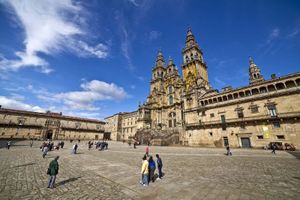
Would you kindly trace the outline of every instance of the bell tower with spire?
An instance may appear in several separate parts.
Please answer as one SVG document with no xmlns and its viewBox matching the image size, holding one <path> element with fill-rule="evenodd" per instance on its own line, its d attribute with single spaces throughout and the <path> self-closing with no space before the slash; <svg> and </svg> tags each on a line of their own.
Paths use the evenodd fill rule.
<svg viewBox="0 0 300 200">
<path fill-rule="evenodd" d="M 182 69 L 183 73 L 183 79 L 185 83 L 186 89 L 188 90 L 196 86 L 202 86 L 207 87 L 209 86 L 208 79 L 207 66 L 205 62 L 204 63 L 203 55 L 202 51 L 197 43 L 193 34 L 190 28 L 189 28 L 187 32 L 186 40 L 186 44 L 182 51 L 183 61 Z"/>
<path fill-rule="evenodd" d="M 252 57 L 249 57 L 249 83 L 252 84 L 258 83 L 264 81 L 264 79 L 262 75 L 261 74 L 260 69 L 254 62 Z"/>
<path fill-rule="evenodd" d="M 158 52 L 156 60 L 155 65 L 152 69 L 151 89 L 151 94 L 161 92 L 163 91 L 163 79 L 166 74 L 166 71 L 164 58 L 161 49 L 159 49 Z"/>
</svg>

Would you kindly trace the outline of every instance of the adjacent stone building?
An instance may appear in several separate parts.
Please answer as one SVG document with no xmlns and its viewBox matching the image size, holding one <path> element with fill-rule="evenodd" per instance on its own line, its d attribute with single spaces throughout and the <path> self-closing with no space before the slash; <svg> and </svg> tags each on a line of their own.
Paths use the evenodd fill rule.
<svg viewBox="0 0 300 200">
<path fill-rule="evenodd" d="M 103 138 L 105 122 L 93 119 L 89 119 L 81 118 L 77 117 L 65 116 L 61 113 L 55 113 L 49 111 L 45 113 L 25 111 L 21 110 L 5 109 L 0 107 L 0 130 L 1 138 L 11 138 L 52 139 L 59 139 L 57 140 L 66 139 L 95 140 L 99 140 Z"/>
<path fill-rule="evenodd" d="M 298 148 L 300 148 L 300 78 L 300 72 L 280 77 L 272 75 L 270 79 L 265 79 L 261 73 L 260 67 L 256 65 L 253 59 L 249 57 L 249 85 L 237 88 L 227 87 L 220 92 L 212 87 L 209 82 L 208 69 L 202 52 L 190 28 L 187 33 L 185 46 L 182 51 L 183 63 L 181 67 L 182 71 L 182 78 L 171 58 L 165 63 L 162 51 L 158 51 L 155 65 L 152 69 L 152 76 L 150 84 L 150 93 L 145 103 L 138 108 L 136 113 L 137 117 L 136 122 L 131 128 L 136 130 L 135 138 L 143 142 L 151 142 L 155 144 L 170 144 L 175 143 L 192 146 L 196 145 L 218 147 L 229 145 L 233 147 L 263 147 L 271 142 L 292 143 Z M 126 139 L 133 134 L 128 131 L 128 123 L 121 118 L 120 129 L 120 138 Z"/>
</svg>

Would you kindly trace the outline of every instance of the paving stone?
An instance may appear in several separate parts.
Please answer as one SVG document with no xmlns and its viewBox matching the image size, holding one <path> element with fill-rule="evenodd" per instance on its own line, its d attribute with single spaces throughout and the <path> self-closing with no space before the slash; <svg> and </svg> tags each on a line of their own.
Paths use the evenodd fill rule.
<svg viewBox="0 0 300 200">
<path fill-rule="evenodd" d="M 300 198 L 300 160 L 285 152 L 278 152 L 274 157 L 269 151 L 257 150 L 233 149 L 234 155 L 230 157 L 224 155 L 224 149 L 179 147 L 149 147 L 152 155 L 159 153 L 163 159 L 165 176 L 161 180 L 150 183 L 149 187 L 144 187 L 139 184 L 141 178 L 140 169 L 145 147 L 141 146 L 135 149 L 125 144 L 110 141 L 108 151 L 87 150 L 86 142 L 79 143 L 78 155 L 70 154 L 72 143 L 66 142 L 65 148 L 58 151 L 51 151 L 44 160 L 37 141 L 32 149 L 26 145 L 26 141 L 22 141 L 19 146 L 12 146 L 11 150 L 0 149 L 0 199 L 111 199 L 188 199 L 296 199 Z M 57 155 L 61 156 L 59 160 L 60 168 L 56 183 L 56 188 L 52 189 L 47 188 L 48 177 L 46 173 L 49 163 Z"/>
</svg>

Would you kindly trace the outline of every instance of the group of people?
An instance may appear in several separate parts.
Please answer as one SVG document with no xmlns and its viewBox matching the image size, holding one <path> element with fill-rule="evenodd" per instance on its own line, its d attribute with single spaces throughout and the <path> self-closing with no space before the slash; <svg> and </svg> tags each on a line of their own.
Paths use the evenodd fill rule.
<svg viewBox="0 0 300 200">
<path fill-rule="evenodd" d="M 98 149 L 100 150 L 98 151 L 107 150 L 108 148 L 108 143 L 104 141 L 100 142 L 101 141 L 97 141 L 94 143 L 93 141 L 89 141 L 88 144 L 88 151 L 89 149 L 90 151 L 95 143 L 95 148 Z"/>
<path fill-rule="evenodd" d="M 58 148 L 62 148 L 64 147 L 64 143 L 65 142 L 61 141 L 56 145 L 54 147 L 54 142 L 47 141 L 49 142 L 43 142 L 41 146 L 40 147 L 40 148 L 42 152 L 42 157 L 45 158 L 46 154 L 47 156 L 48 151 L 52 151 L 53 149 L 58 150 L 60 149 Z M 31 141 L 30 145 L 32 148 L 33 141 Z"/>
<path fill-rule="evenodd" d="M 149 146 L 147 146 L 146 149 L 146 154 L 143 156 L 142 160 L 142 170 L 141 168 L 142 180 L 139 182 L 144 186 L 148 186 L 151 181 L 153 182 L 156 180 L 156 176 L 155 172 L 156 168 L 156 164 L 157 162 L 158 175 L 157 179 L 159 180 L 161 179 L 163 175 L 162 170 L 163 165 L 162 160 L 159 155 L 160 154 L 156 154 L 156 163 L 151 155 L 149 155 Z"/>
</svg>

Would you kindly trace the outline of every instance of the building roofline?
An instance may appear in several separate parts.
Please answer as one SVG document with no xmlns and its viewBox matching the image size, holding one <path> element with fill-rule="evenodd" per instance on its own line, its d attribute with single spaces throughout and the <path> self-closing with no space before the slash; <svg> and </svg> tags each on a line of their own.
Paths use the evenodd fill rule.
<svg viewBox="0 0 300 200">
<path fill-rule="evenodd" d="M 275 78 L 276 79 L 271 79 L 265 80 L 255 84 L 250 84 L 246 86 L 236 87 L 238 88 L 233 88 L 230 90 L 218 92 L 219 93 L 208 96 L 205 96 L 200 99 L 204 99 L 209 98 L 216 96 L 225 94 L 235 92 L 241 90 L 243 90 L 249 88 L 262 86 L 268 83 L 270 83 L 278 81 L 283 80 L 294 77 L 300 76 L 300 72 L 296 73 L 290 74 Z"/>
<path fill-rule="evenodd" d="M 105 122 L 100 120 L 87 118 L 83 118 L 79 117 L 71 116 L 62 115 L 62 113 L 50 112 L 49 111 L 44 113 L 45 112 L 38 112 L 22 110 L 13 109 L 5 108 L 1 107 L 0 109 L 0 113 L 6 113 L 4 112 L 18 114 L 31 115 L 43 117 L 47 117 L 56 118 L 64 119 L 75 120 L 89 122 L 93 122 L 105 124 Z"/>
</svg>

